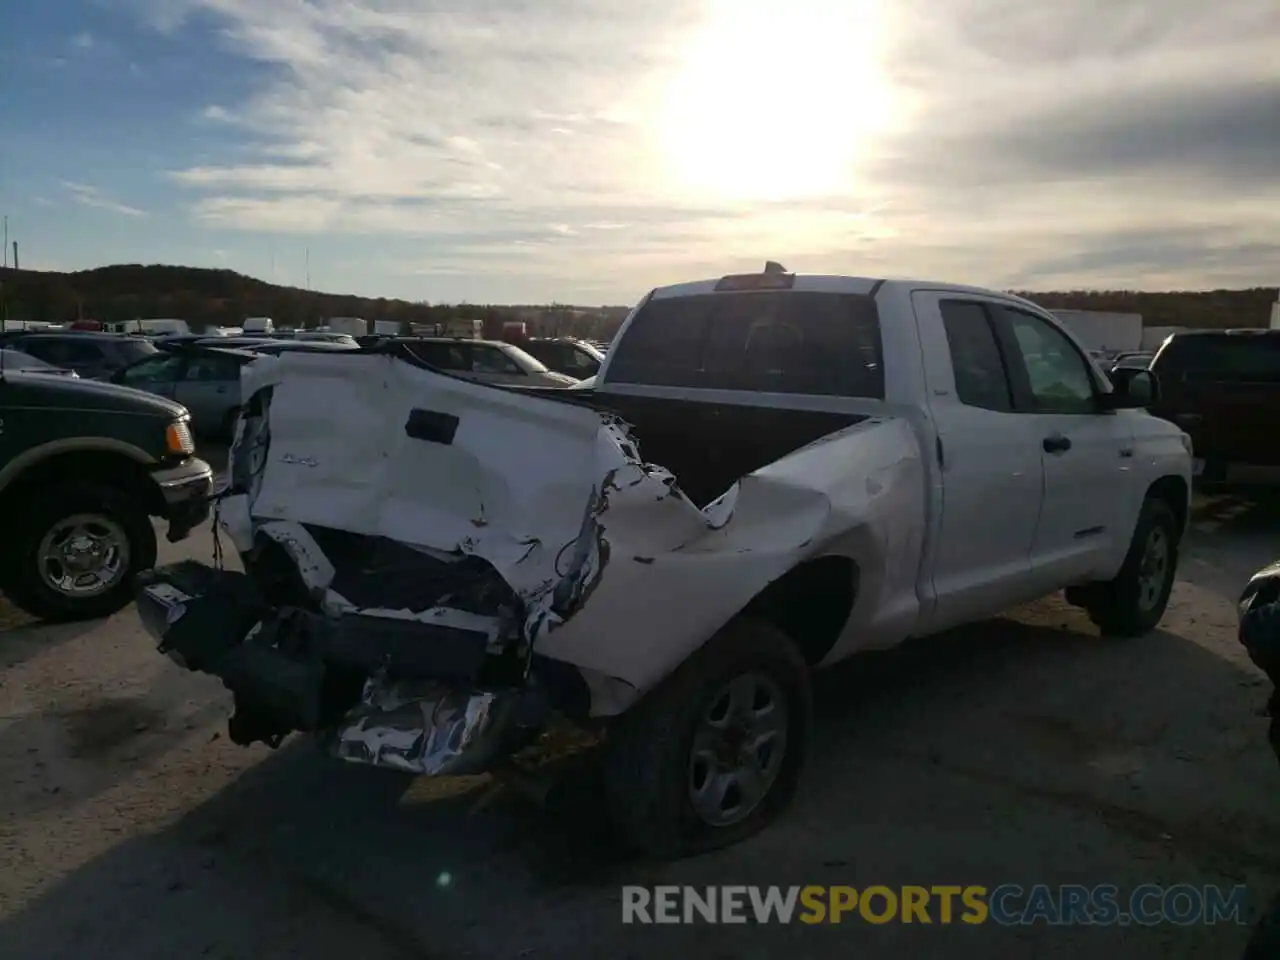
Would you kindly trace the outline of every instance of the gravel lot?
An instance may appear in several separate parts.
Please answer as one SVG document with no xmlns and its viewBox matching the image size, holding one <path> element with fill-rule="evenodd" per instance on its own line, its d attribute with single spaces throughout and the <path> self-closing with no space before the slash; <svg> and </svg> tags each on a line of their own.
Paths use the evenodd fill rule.
<svg viewBox="0 0 1280 960">
<path fill-rule="evenodd" d="M 1200 500 L 1179 583 L 1162 629 L 1140 641 L 1103 641 L 1080 614 L 1054 599 L 893 653 L 862 657 L 819 678 L 819 740 L 804 792 L 788 817 L 756 839 L 713 856 L 662 867 L 628 862 L 610 844 L 585 764 L 563 760 L 563 785 L 542 809 L 479 778 L 432 782 L 335 764 L 298 739 L 276 750 L 230 746 L 223 729 L 229 703 L 218 682 L 184 673 L 157 656 L 129 610 L 104 622 L 64 627 L 32 626 L 0 601 L 0 857 L 0 910 L 5 958 L 338 958 L 571 957 L 765 958 L 791 950 L 808 957 L 1043 957 L 1190 958 L 1239 956 L 1248 930 L 1236 926 L 1087 928 L 889 925 L 634 928 L 621 925 L 619 886 L 625 883 L 847 884 L 1034 883 L 1244 883 L 1268 898 L 1280 884 L 1280 773 L 1265 741 L 1265 683 L 1235 643 L 1233 601 L 1248 574 L 1280 554 L 1280 496 L 1246 492 Z M 210 554 L 210 536 L 200 531 L 162 558 Z"/>
</svg>

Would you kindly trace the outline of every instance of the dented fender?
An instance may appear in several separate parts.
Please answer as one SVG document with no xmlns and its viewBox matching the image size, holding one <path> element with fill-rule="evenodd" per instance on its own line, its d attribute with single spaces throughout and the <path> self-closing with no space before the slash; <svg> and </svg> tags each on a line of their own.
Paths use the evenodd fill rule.
<svg viewBox="0 0 1280 960">
<path fill-rule="evenodd" d="M 701 510 L 680 491 L 679 478 L 643 459 L 625 423 L 585 404 L 507 391 L 443 375 L 390 354 L 295 353 L 253 361 L 242 374 L 248 405 L 232 450 L 233 474 L 218 506 L 218 522 L 242 552 L 265 536 L 285 549 L 320 608 L 332 616 L 372 615 L 405 619 L 480 618 L 494 650 L 505 643 L 578 667 L 591 693 L 593 715 L 617 714 L 672 671 L 772 582 L 805 561 L 832 554 L 853 558 L 860 575 L 855 609 L 828 659 L 896 630 L 915 614 L 915 575 L 924 534 L 924 468 L 916 435 L 904 418 L 874 415 L 743 477 L 714 502 Z M 431 609 L 414 609 L 414 584 L 372 609 L 335 588 L 349 562 L 321 548 L 324 530 L 393 542 L 447 566 L 475 557 L 490 565 L 518 600 L 518 620 L 461 609 L 447 593 Z M 366 708 L 379 701 L 377 691 L 366 691 Z"/>
</svg>

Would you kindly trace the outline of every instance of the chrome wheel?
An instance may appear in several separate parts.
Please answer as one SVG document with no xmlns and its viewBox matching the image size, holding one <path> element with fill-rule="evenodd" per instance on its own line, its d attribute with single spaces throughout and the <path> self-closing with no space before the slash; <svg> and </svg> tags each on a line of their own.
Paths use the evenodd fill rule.
<svg viewBox="0 0 1280 960">
<path fill-rule="evenodd" d="M 99 514 L 76 514 L 59 521 L 42 538 L 37 551 L 37 561 L 42 582 L 51 589 L 65 596 L 80 599 L 96 596 L 109 591 L 121 582 L 129 567 L 130 551 L 128 538 L 123 528 L 114 520 Z"/>
<path fill-rule="evenodd" d="M 787 698 L 779 684 L 764 673 L 751 672 L 735 677 L 714 695 L 699 721 L 694 737 L 688 767 L 688 788 L 690 801 L 697 816 L 709 826 L 725 827 L 742 821 L 754 811 L 774 784 L 782 767 L 787 746 L 788 720 Z"/>
<path fill-rule="evenodd" d="M 1171 544 L 1168 534 L 1163 528 L 1156 526 L 1151 529 L 1147 537 L 1138 574 L 1138 583 L 1139 589 L 1138 602 L 1140 609 L 1145 612 L 1154 609 L 1158 603 L 1163 592 L 1171 561 Z"/>
</svg>

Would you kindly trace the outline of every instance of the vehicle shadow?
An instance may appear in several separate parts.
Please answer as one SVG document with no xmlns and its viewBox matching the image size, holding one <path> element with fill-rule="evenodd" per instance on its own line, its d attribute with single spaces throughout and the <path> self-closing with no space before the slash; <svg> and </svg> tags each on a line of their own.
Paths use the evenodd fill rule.
<svg viewBox="0 0 1280 960">
<path fill-rule="evenodd" d="M 1233 603 L 1249 577 L 1260 568 L 1280 559 L 1280 487 L 1255 485 L 1234 487 L 1230 492 L 1210 497 L 1198 496 L 1194 499 L 1184 552 L 1184 572 L 1194 583 L 1210 588 Z"/>
<path fill-rule="evenodd" d="M 22 663 L 85 634 L 100 624 L 101 620 L 61 624 L 46 624 L 14 608 L 0 593 L 0 672 Z"/>
<path fill-rule="evenodd" d="M 1250 670 L 1170 631 L 1127 642 L 1099 638 L 1074 612 L 1055 604 L 1025 617 L 993 620 L 885 653 L 861 655 L 819 676 L 817 683 L 818 742 L 795 810 L 756 838 L 717 854 L 667 866 L 629 859 L 609 830 L 590 750 L 548 750 L 560 784 L 542 808 L 481 778 L 432 781 L 334 763 L 303 741 L 291 742 L 167 829 L 120 844 L 62 880 L 6 924 L 5 942 L 15 958 L 154 956 L 338 956 L 353 941 L 361 958 L 650 955 L 628 938 L 652 934 L 618 924 L 618 886 L 625 883 L 938 883 L 943 874 L 985 883 L 1032 872 L 1036 882 L 1143 882 L 1163 857 L 1178 857 L 1184 882 L 1215 882 L 1225 874 L 1280 878 L 1280 815 L 1274 813 L 1274 767 L 1256 711 L 1264 692 Z M 894 957 L 931 947 L 928 956 L 988 956 L 1012 935 L 988 928 L 964 933 L 864 926 L 802 941 L 805 956 L 847 956 L 851 941 L 868 957 Z M 765 957 L 800 948 L 784 927 L 666 929 L 674 957 Z M 1099 954 L 1130 959 L 1224 955 L 1182 929 L 1185 953 L 1149 932 L 1128 930 L 1122 947 Z M 1052 946 L 1074 957 L 1097 949 L 1097 931 L 1046 928 L 1017 934 L 1023 949 Z"/>
<path fill-rule="evenodd" d="M 109 695 L 75 696 L 49 701 L 0 726 L 0 766 L 9 774 L 0 793 L 0 823 L 54 814 L 102 795 L 126 778 L 139 776 L 159 765 L 170 752 L 192 736 L 193 731 L 212 725 L 230 712 L 212 680 L 172 668 L 166 668 L 149 687 Z"/>
<path fill-rule="evenodd" d="M 1235 486 L 1228 490 L 1212 495 L 1198 495 L 1193 503 L 1191 519 L 1192 524 L 1220 524 L 1222 532 L 1268 533 L 1274 535 L 1280 532 L 1280 487 L 1254 484 Z"/>
</svg>

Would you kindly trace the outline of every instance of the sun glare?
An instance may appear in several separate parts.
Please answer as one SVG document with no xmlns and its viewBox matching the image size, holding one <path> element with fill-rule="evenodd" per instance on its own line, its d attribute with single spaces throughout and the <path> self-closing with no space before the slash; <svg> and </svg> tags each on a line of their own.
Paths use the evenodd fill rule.
<svg viewBox="0 0 1280 960">
<path fill-rule="evenodd" d="M 711 17 L 691 41 L 681 71 L 672 84 L 663 118 L 663 143 L 674 180 L 683 191 L 735 200 L 778 200 L 817 196 L 837 191 L 847 180 L 861 148 L 889 121 L 893 105 L 891 91 L 883 77 L 880 60 L 884 34 L 879 0 L 713 0 Z"/>
</svg>

